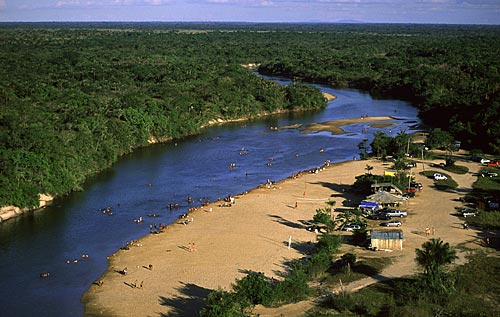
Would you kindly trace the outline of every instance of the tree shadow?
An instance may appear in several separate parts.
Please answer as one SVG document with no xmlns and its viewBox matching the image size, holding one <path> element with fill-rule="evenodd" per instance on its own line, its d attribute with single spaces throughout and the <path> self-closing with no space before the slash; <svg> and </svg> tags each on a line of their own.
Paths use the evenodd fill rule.
<svg viewBox="0 0 500 317">
<path fill-rule="evenodd" d="M 188 283 L 182 283 L 182 286 L 177 289 L 183 295 L 170 298 L 162 296 L 159 297 L 160 304 L 163 306 L 168 306 L 171 310 L 167 313 L 161 313 L 158 315 L 163 316 L 175 317 L 178 316 L 199 316 L 199 312 L 205 305 L 204 299 L 213 291 L 199 286 L 194 284 Z"/>
<path fill-rule="evenodd" d="M 270 215 L 270 217 L 275 219 L 275 221 L 279 223 L 287 226 L 293 228 L 300 229 L 304 229 L 306 228 L 303 224 L 294 222 L 287 220 L 282 217 L 278 215 Z"/>
<path fill-rule="evenodd" d="M 345 199 L 342 203 L 343 206 L 348 207 L 358 207 L 359 203 L 364 197 L 351 191 L 351 185 L 343 184 L 339 184 L 327 182 L 314 182 L 313 184 L 317 184 L 332 190 L 333 191 L 338 192 L 329 197 L 336 197 Z"/>
</svg>

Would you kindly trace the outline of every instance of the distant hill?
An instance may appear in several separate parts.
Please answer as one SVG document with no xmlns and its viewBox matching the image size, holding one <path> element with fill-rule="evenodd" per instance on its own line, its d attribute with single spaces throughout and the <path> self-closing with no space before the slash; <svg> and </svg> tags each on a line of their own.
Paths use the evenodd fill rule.
<svg viewBox="0 0 500 317">
<path fill-rule="evenodd" d="M 338 20 L 333 23 L 346 24 L 363 24 L 368 22 L 358 20 L 346 19 L 341 19 L 343 20 Z"/>
</svg>

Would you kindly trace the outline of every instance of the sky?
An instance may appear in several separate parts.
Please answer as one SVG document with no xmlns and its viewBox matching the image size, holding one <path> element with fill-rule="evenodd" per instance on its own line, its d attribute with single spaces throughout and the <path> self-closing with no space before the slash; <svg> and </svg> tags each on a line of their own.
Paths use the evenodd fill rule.
<svg viewBox="0 0 500 317">
<path fill-rule="evenodd" d="M 500 24 L 500 0 L 312 0 L 308 1 L 298 0 L 137 0 L 0 0 L 0 22 L 29 21 L 184 21 L 255 22 L 323 22 L 356 21 L 374 23 L 430 23 L 453 24 Z"/>
</svg>

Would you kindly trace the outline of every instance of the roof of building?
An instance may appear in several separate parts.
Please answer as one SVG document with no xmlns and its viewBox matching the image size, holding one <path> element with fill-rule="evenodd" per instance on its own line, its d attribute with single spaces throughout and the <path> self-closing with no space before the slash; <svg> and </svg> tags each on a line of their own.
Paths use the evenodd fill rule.
<svg viewBox="0 0 500 317">
<path fill-rule="evenodd" d="M 402 230 L 372 230 L 370 233 L 370 238 L 373 239 L 403 239 L 403 234 Z"/>
</svg>

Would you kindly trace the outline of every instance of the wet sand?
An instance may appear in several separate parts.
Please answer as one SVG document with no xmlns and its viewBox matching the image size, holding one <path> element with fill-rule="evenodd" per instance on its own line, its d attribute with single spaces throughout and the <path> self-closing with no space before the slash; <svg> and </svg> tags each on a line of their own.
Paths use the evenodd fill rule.
<svg viewBox="0 0 500 317">
<path fill-rule="evenodd" d="M 359 123 L 369 123 L 373 127 L 377 127 L 379 128 L 384 127 L 388 127 L 392 125 L 396 119 L 392 117 L 388 116 L 382 116 L 380 117 L 367 117 L 348 119 L 335 120 L 321 123 L 314 123 L 307 126 L 303 131 L 305 133 L 317 132 L 322 131 L 326 131 L 330 132 L 334 134 L 344 134 L 347 132 L 341 128 L 344 126 Z M 380 122 L 385 121 L 387 122 Z"/>
</svg>

